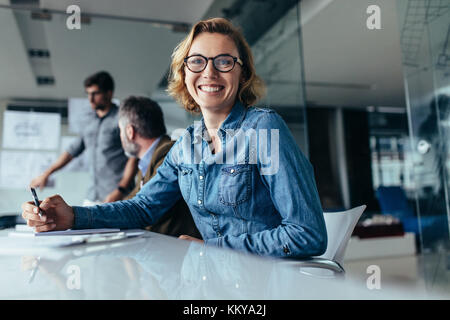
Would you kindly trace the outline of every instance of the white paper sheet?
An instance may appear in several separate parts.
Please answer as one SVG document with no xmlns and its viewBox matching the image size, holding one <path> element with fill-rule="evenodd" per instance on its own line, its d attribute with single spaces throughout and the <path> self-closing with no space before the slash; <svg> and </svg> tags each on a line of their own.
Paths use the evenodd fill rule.
<svg viewBox="0 0 450 320">
<path fill-rule="evenodd" d="M 120 232 L 120 229 L 108 228 L 104 228 L 100 229 L 82 229 L 74 230 L 70 229 L 61 231 L 52 231 L 46 232 L 34 233 L 34 236 L 52 236 L 73 235 L 89 235 L 96 234 L 111 233 L 115 233 Z"/>
<path fill-rule="evenodd" d="M 53 113 L 33 112 L 9 111 L 4 111 L 3 132 L 3 148 L 20 149 L 45 150 L 56 150 L 59 146 L 61 123 L 61 118 L 60 114 Z"/>
<path fill-rule="evenodd" d="M 0 151 L 0 187 L 11 189 L 22 189 L 27 187 L 33 178 L 37 176 L 43 172 L 55 161 L 57 157 L 56 153 L 47 152 L 23 151 Z"/>
</svg>

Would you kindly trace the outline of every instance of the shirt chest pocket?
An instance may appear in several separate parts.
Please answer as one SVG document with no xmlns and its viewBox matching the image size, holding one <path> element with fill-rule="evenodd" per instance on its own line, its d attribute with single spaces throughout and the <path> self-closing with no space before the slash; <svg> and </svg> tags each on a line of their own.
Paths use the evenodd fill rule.
<svg viewBox="0 0 450 320">
<path fill-rule="evenodd" d="M 98 139 L 98 143 L 101 143 L 108 147 L 114 146 L 116 147 L 121 146 L 120 137 L 120 129 L 117 127 L 112 127 L 108 128 L 103 128 L 103 130 L 99 130 L 98 136 L 97 141 Z"/>
<path fill-rule="evenodd" d="M 251 165 L 235 165 L 233 166 L 225 167 L 221 169 L 220 181 L 219 188 L 219 199 L 221 203 L 230 206 L 236 206 L 248 200 L 250 196 L 251 192 Z"/>
<path fill-rule="evenodd" d="M 190 168 L 180 166 L 179 168 L 178 175 L 180 189 L 185 202 L 188 202 L 190 196 L 192 184 L 192 174 L 193 170 Z"/>
</svg>

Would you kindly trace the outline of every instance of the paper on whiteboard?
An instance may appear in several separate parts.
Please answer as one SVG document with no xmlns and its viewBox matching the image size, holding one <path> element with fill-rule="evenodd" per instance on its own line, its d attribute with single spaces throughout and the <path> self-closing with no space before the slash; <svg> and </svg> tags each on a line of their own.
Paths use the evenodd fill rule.
<svg viewBox="0 0 450 320">
<path fill-rule="evenodd" d="M 61 118 L 60 114 L 53 113 L 33 112 L 11 111 L 4 111 L 3 136 L 3 148 L 23 149 L 42 150 L 54 150 L 58 148 L 59 144 L 61 122 Z"/>
<path fill-rule="evenodd" d="M 31 180 L 41 174 L 55 161 L 57 156 L 56 153 L 49 153 L 29 151 L 2 151 L 0 154 L 0 188 L 17 189 L 27 188 Z"/>
</svg>

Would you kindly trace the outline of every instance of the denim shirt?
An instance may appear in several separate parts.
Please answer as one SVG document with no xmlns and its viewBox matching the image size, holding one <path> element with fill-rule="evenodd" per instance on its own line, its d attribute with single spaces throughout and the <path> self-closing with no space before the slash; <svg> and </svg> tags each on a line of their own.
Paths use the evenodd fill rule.
<svg viewBox="0 0 450 320">
<path fill-rule="evenodd" d="M 189 207 L 196 225 L 206 244 L 275 257 L 303 257 L 321 255 L 326 251 L 327 237 L 323 214 L 314 178 L 312 166 L 300 150 L 285 123 L 273 110 L 242 106 L 238 101 L 218 131 L 222 144 L 222 150 L 213 154 L 208 144 L 209 138 L 203 120 L 192 124 L 172 147 L 156 174 L 133 199 L 89 207 L 73 207 L 75 216 L 74 228 L 94 228 L 103 227 L 126 228 L 141 228 L 154 223 L 182 196 Z"/>
</svg>

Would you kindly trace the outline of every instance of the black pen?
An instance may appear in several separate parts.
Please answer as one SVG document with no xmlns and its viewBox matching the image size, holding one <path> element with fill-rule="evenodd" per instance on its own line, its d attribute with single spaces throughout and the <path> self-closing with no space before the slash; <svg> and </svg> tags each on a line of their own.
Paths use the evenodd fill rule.
<svg viewBox="0 0 450 320">
<path fill-rule="evenodd" d="M 35 190 L 33 187 L 30 187 L 30 190 L 32 194 L 34 201 L 35 205 L 38 207 L 39 211 L 38 215 L 41 217 L 42 217 L 42 212 L 39 207 L 40 204 Z"/>
</svg>

